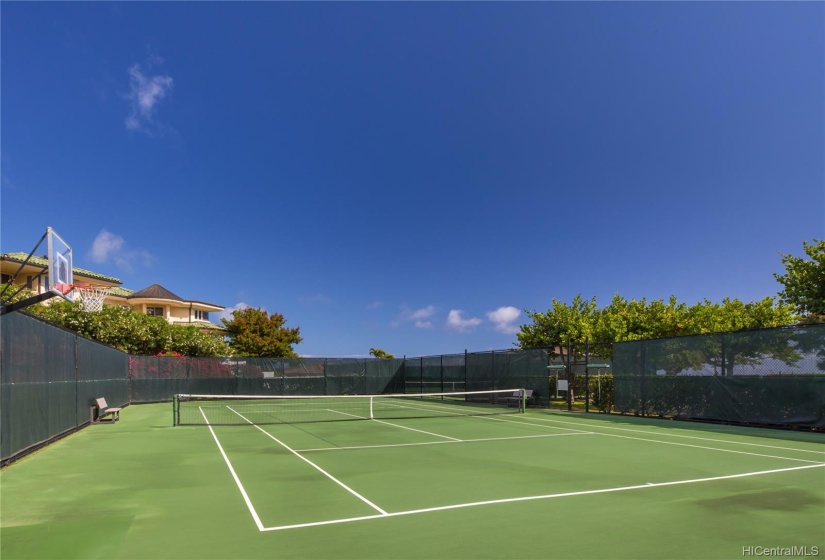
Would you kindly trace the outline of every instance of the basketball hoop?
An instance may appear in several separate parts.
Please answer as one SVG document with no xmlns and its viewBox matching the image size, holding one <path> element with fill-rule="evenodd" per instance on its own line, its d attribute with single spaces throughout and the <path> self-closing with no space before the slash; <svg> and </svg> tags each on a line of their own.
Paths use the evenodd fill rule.
<svg viewBox="0 0 825 560">
<path fill-rule="evenodd" d="M 82 283 L 75 283 L 73 288 L 80 296 L 84 310 L 88 312 L 101 312 L 103 305 L 104 298 L 111 292 L 112 286 L 97 285 Z"/>
</svg>

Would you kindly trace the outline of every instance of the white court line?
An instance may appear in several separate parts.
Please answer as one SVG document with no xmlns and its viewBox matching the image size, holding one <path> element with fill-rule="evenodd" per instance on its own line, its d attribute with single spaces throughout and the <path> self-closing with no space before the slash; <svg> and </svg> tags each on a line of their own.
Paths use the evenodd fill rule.
<svg viewBox="0 0 825 560">
<path fill-rule="evenodd" d="M 325 411 L 352 417 L 355 418 L 363 420 L 367 420 L 370 418 L 363 416 L 357 415 L 341 411 L 333 409 L 324 409 Z"/>
<path fill-rule="evenodd" d="M 443 438 L 450 440 L 454 442 L 461 442 L 462 440 L 448 436 L 426 431 L 389 422 L 377 419 L 373 419 L 373 421 L 395 427 L 413 431 L 425 434 Z"/>
<path fill-rule="evenodd" d="M 617 492 L 707 482 L 740 478 L 793 471 L 812 468 L 825 467 L 825 462 L 820 464 L 793 467 L 713 477 L 656 483 L 647 483 L 639 485 L 592 490 L 492 500 L 451 505 L 388 513 L 384 515 L 378 515 L 357 517 L 272 527 L 266 527 L 261 531 L 275 531 L 335 524 L 382 518 L 410 515 L 465 508 L 517 502 L 559 498 L 566 497 Z"/>
<path fill-rule="evenodd" d="M 728 443 L 738 445 L 761 447 L 805 453 L 812 453 L 825 455 L 825 451 L 819 451 L 802 449 L 745 442 L 741 442 L 679 434 L 667 434 L 656 432 L 651 432 L 647 430 L 642 430 L 610 426 L 604 426 L 579 422 L 573 422 L 542 418 L 535 419 L 546 422 L 558 423 L 606 429 L 642 433 L 648 435 L 660 435 L 666 437 L 673 437 L 702 440 L 720 443 Z"/>
<path fill-rule="evenodd" d="M 580 435 L 594 435 L 594 432 L 578 432 L 574 433 L 550 434 L 488 438 L 469 439 L 452 441 L 438 441 L 411 443 L 356 446 L 348 446 L 317 448 L 303 449 L 295 450 L 302 453 L 313 452 L 368 449 L 383 448 L 419 446 L 465 443 L 485 442 L 492 441 L 504 441 L 526 439 L 557 437 Z"/>
<path fill-rule="evenodd" d="M 218 439 L 202 408 L 198 407 L 217 445 L 220 452 L 223 457 L 236 484 L 237 485 L 259 531 L 265 530 L 264 526 L 252 504 L 248 495 Z"/>
<path fill-rule="evenodd" d="M 226 407 L 239 416 L 251 425 L 275 441 L 296 456 L 320 472 L 328 478 L 360 500 L 374 509 L 383 515 L 387 515 L 387 512 L 345 484 L 334 477 L 319 466 L 307 459 L 291 448 L 279 440 L 271 434 L 249 420 L 241 414 L 230 407 Z"/>
<path fill-rule="evenodd" d="M 664 441 L 656 439 L 650 439 L 616 434 L 597 432 L 592 433 L 609 437 L 635 440 L 640 441 L 700 449 L 709 450 L 760 457 L 818 464 L 818 461 L 757 453 L 720 448 L 685 443 Z M 535 424 L 504 419 L 483 417 L 487 419 L 508 422 L 521 423 L 531 425 Z M 661 435 L 667 437 L 667 434 L 661 434 L 634 430 L 652 436 L 656 436 Z M 711 440 L 721 443 L 733 443 L 722 440 Z M 577 424 L 572 422 L 562 422 L 569 424 Z M 548 428 L 555 428 L 555 426 L 544 426 Z M 545 420 L 549 422 L 559 422 L 552 420 Z M 601 426 L 588 425 L 597 428 Z M 616 429 L 611 427 L 604 427 L 607 428 Z"/>
<path fill-rule="evenodd" d="M 382 405 L 392 408 L 411 410 L 416 410 L 430 412 L 437 412 L 454 416 L 479 416 L 492 413 L 467 414 L 467 408 L 459 407 L 452 405 L 443 405 L 433 404 L 429 406 L 421 406 L 427 403 L 421 403 L 416 406 L 414 406 L 392 402 L 383 402 Z M 452 410 L 456 410 L 458 412 L 452 412 Z M 514 410 L 512 413 L 516 413 Z"/>
</svg>

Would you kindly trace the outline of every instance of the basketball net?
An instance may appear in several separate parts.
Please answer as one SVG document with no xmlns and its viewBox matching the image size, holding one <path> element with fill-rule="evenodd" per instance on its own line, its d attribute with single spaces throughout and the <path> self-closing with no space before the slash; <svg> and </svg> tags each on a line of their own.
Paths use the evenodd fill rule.
<svg viewBox="0 0 825 560">
<path fill-rule="evenodd" d="M 80 296 L 84 310 L 88 312 L 101 312 L 103 305 L 103 301 L 110 292 L 112 288 L 108 286 L 92 285 L 81 285 L 75 284 L 74 289 Z"/>
</svg>

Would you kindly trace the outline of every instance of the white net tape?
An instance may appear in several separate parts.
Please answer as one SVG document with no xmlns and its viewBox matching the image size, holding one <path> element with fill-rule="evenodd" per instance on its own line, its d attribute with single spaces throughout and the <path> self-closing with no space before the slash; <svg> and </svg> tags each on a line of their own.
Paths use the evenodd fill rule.
<svg viewBox="0 0 825 560">
<path fill-rule="evenodd" d="M 75 289 L 79 294 L 84 308 L 87 312 L 98 312 L 102 310 L 104 298 L 111 292 L 111 287 L 103 286 L 76 286 Z"/>
</svg>

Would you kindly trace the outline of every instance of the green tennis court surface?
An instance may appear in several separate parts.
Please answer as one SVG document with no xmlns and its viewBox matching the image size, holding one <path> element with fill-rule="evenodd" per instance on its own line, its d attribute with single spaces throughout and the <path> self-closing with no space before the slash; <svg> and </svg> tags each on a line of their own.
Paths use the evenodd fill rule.
<svg viewBox="0 0 825 560">
<path fill-rule="evenodd" d="M 32 558 L 501 558 L 733 558 L 825 555 L 825 436 L 815 434 L 530 410 L 525 414 L 461 417 L 412 418 L 264 425 L 172 427 L 171 404 L 128 406 L 115 425 L 94 425 L 6 468 L 0 475 L 0 555 L 3 559 Z"/>
</svg>

